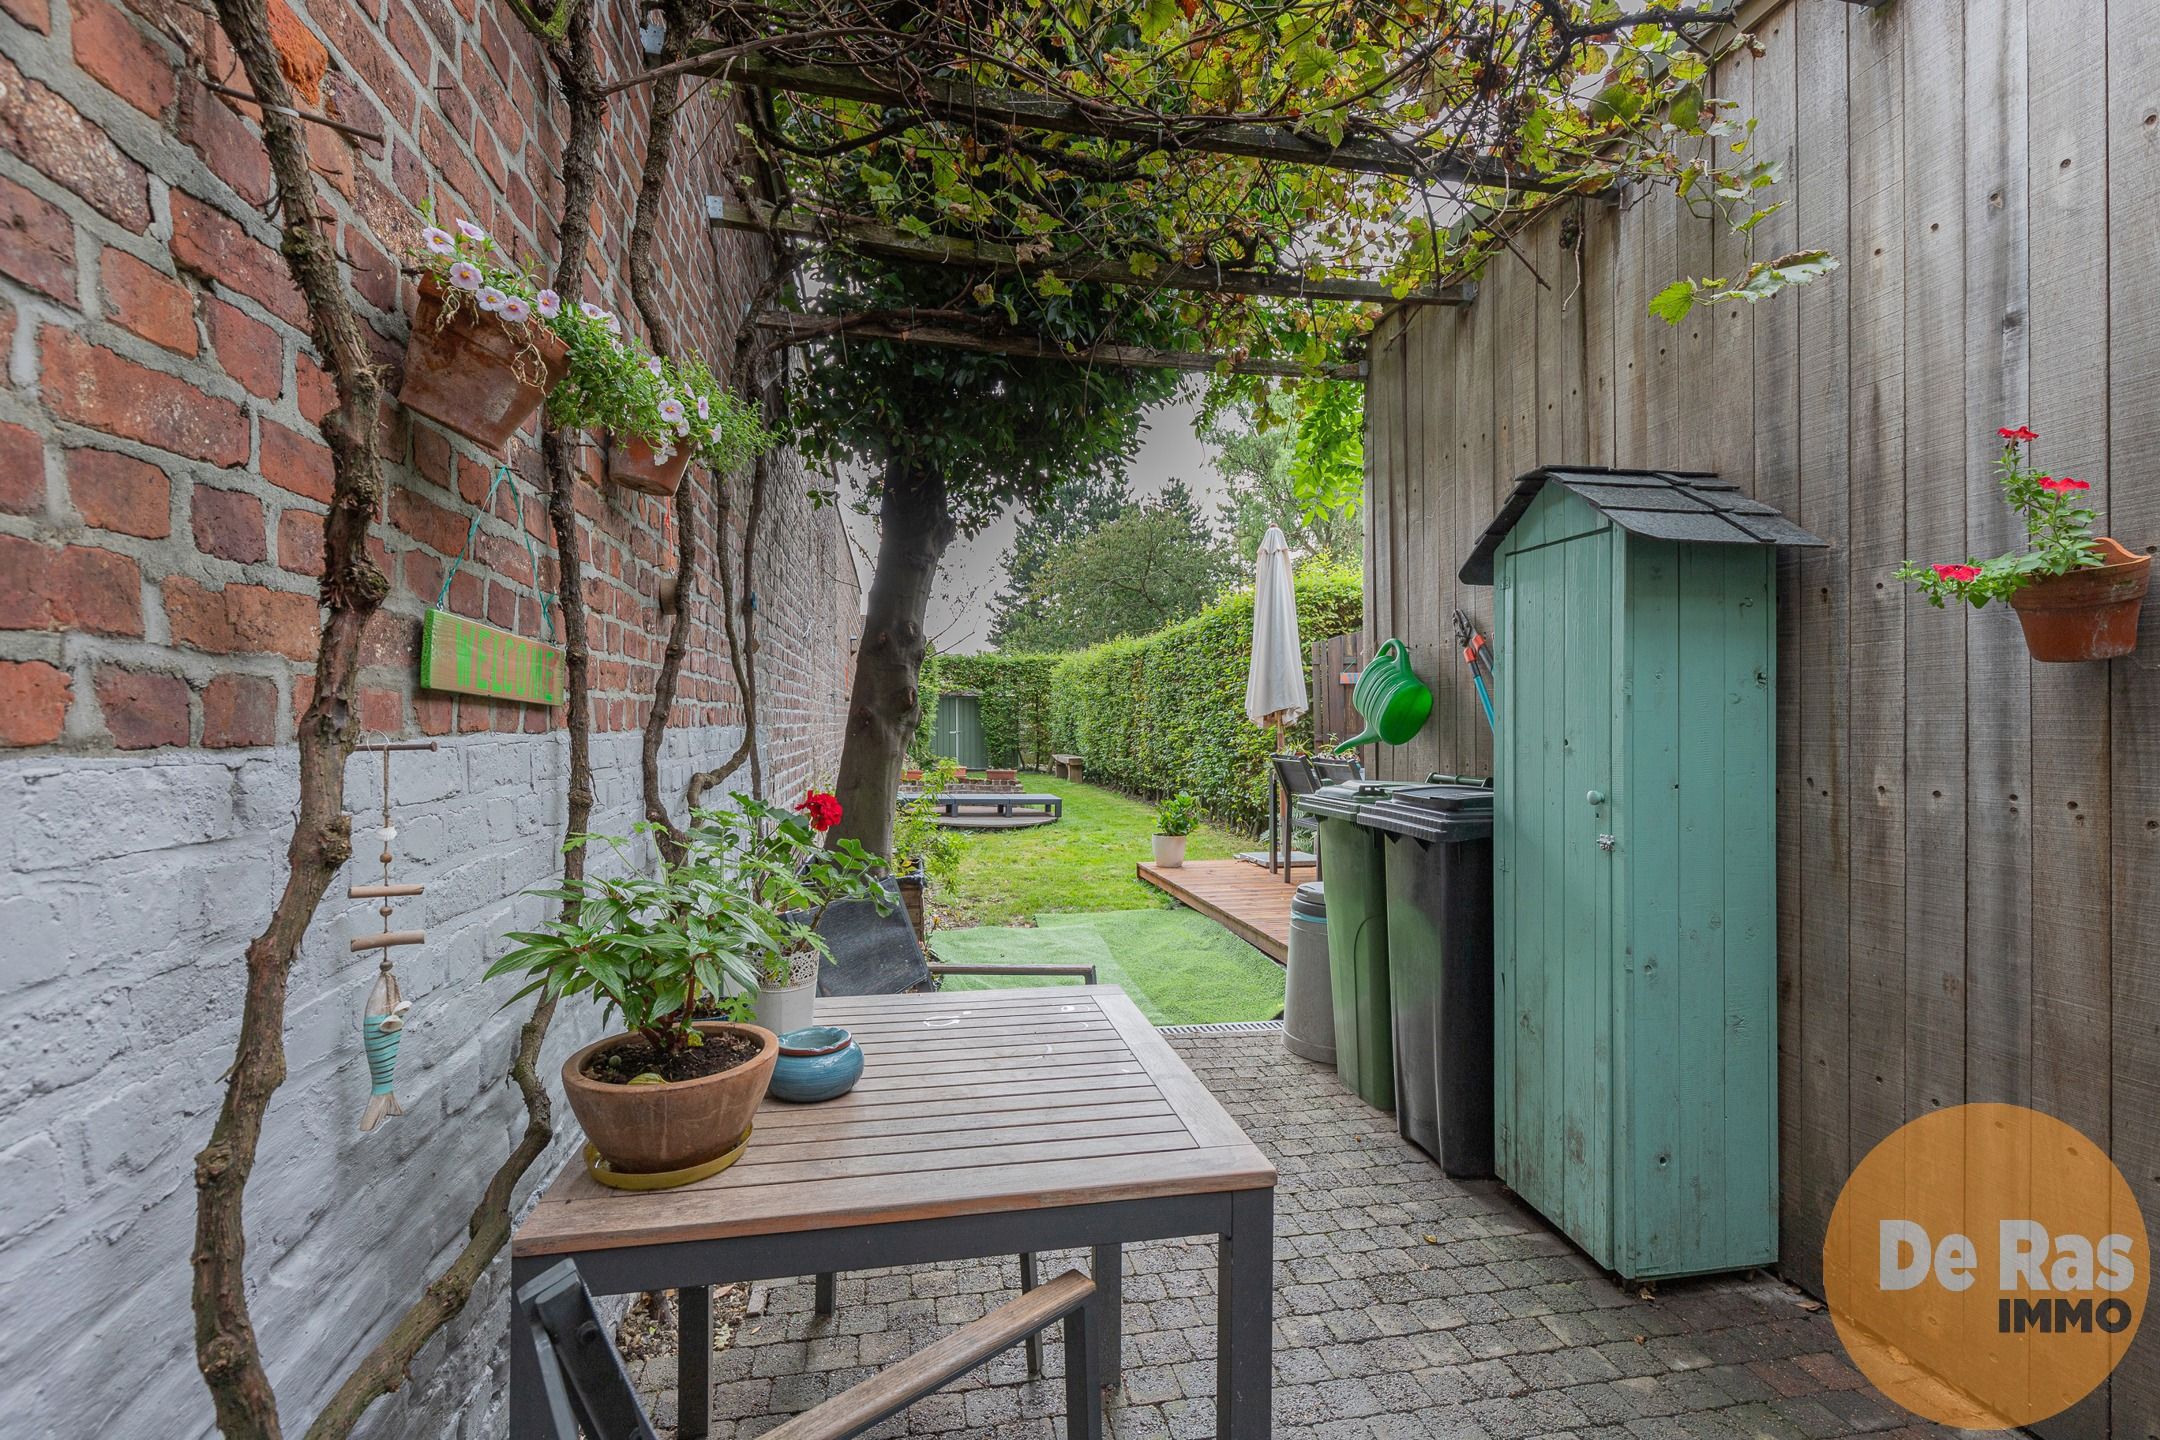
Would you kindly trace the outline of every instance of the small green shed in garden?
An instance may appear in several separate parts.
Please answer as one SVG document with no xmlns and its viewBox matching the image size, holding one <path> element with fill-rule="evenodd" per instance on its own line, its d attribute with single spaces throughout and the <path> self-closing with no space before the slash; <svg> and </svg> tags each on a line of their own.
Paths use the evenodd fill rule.
<svg viewBox="0 0 2160 1440">
<path fill-rule="evenodd" d="M 975 691 L 946 691 L 938 694 L 936 715 L 932 739 L 932 753 L 938 757 L 955 759 L 963 769 L 981 771 L 988 766 L 987 747 L 981 712 L 981 696 Z"/>
<path fill-rule="evenodd" d="M 1465 583 L 1495 586 L 1495 1142 L 1497 1174 L 1606 1267 L 1633 1280 L 1772 1264 L 1778 1257 L 1775 805 L 1775 547 L 1823 543 L 1714 475 L 1568 468 L 1526 474 L 1461 571 Z"/>
</svg>

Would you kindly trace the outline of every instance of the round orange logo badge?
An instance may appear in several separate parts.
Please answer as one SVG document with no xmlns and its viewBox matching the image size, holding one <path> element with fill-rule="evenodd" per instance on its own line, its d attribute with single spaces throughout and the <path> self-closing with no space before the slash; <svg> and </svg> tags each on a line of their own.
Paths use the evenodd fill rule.
<svg viewBox="0 0 2160 1440">
<path fill-rule="evenodd" d="M 1871 1151 L 1849 1179 L 1832 1214 L 1824 1251 L 1826 1295 L 1837 1330 L 1858 1367 L 1886 1396 L 1921 1416 L 1961 1429 L 2003 1429 L 2026 1425 L 2071 1407 L 2102 1383 L 2125 1356 L 2143 1316 L 2151 1254 L 2139 1207 L 2120 1171 L 2100 1148 L 2073 1127 L 2031 1109 L 2003 1104 L 1972 1104 L 1932 1113 L 1903 1126 Z"/>
</svg>

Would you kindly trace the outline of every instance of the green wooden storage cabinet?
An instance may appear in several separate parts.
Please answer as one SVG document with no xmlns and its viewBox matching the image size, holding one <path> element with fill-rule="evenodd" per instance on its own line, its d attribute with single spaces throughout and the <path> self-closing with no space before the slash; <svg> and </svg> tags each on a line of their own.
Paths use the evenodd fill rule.
<svg viewBox="0 0 2160 1440">
<path fill-rule="evenodd" d="M 1495 1156 L 1498 1176 L 1606 1267 L 1632 1280 L 1768 1265 L 1777 1259 L 1775 760 L 1775 547 L 1823 543 L 1714 475 L 1550 468 L 1525 475 L 1460 572 L 1465 583 L 1493 586 L 1498 678 L 1495 754 Z"/>
</svg>

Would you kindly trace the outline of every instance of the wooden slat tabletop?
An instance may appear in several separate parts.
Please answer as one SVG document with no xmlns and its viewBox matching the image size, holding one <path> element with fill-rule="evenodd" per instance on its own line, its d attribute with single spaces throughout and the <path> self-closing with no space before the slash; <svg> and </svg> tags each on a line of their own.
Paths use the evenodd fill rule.
<svg viewBox="0 0 2160 1440">
<path fill-rule="evenodd" d="M 740 1162 L 709 1180 L 670 1191 L 625 1193 L 600 1186 L 573 1160 L 513 1237 L 515 1255 L 541 1255 L 742 1235 L 781 1233 L 1158 1196 L 1266 1188 L 1276 1181 L 1273 1167 L 1117 986 L 1061 986 L 1036 989 L 822 999 L 817 1020 L 849 1027 L 866 1054 L 865 1076 L 847 1097 L 808 1106 L 767 1100 L 757 1114 L 753 1140 Z"/>
</svg>

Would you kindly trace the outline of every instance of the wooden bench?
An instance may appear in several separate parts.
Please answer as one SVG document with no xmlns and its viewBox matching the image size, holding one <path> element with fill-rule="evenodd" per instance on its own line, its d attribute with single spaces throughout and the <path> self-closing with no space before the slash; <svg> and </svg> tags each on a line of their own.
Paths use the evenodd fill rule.
<svg viewBox="0 0 2160 1440">
<path fill-rule="evenodd" d="M 1054 777 L 1073 782 L 1079 782 L 1083 779 L 1084 763 L 1083 757 L 1076 754 L 1051 754 L 1050 759 L 1050 769 Z"/>
<path fill-rule="evenodd" d="M 1035 793 L 955 793 L 947 792 L 934 797 L 943 816 L 956 817 L 964 813 L 982 814 L 993 813 L 1000 817 L 1010 817 L 1016 809 L 1047 814 L 1054 819 L 1061 817 L 1062 799 L 1055 795 Z"/>
<path fill-rule="evenodd" d="M 1097 1284 L 1079 1271 L 1069 1271 L 765 1433 L 773 1440 L 850 1440 L 1053 1324 L 1063 1321 L 1068 1438 L 1072 1440 L 1102 1440 L 1102 1405 L 1089 1356 L 1090 1329 L 1099 1326 Z M 619 1440 L 658 1440 L 573 1263 L 566 1259 L 518 1289 L 513 1337 L 539 1369 L 547 1440 L 579 1440 L 580 1435 Z"/>
</svg>

